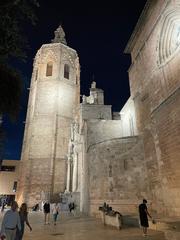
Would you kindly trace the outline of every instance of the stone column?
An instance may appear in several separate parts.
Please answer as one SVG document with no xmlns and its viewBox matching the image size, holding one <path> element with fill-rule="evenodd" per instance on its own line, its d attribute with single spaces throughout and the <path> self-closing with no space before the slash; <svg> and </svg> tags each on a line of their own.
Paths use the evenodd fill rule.
<svg viewBox="0 0 180 240">
<path fill-rule="evenodd" d="M 72 186 L 72 190 L 73 192 L 77 191 L 77 187 L 78 177 L 78 159 L 77 155 L 79 155 L 75 152 L 74 156 L 74 160 L 73 173 Z"/>
<path fill-rule="evenodd" d="M 70 164 L 71 160 L 71 158 L 72 157 L 68 156 L 67 165 L 68 163 L 67 170 L 67 178 L 66 189 L 68 193 L 70 190 L 70 176 L 71 178 L 70 173 L 70 169 L 71 165 L 70 167 L 71 162 Z"/>
</svg>

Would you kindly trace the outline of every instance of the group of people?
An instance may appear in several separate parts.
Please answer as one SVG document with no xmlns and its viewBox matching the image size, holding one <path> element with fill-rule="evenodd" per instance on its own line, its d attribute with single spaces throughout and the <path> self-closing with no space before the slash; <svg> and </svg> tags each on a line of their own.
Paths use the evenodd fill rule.
<svg viewBox="0 0 180 240">
<path fill-rule="evenodd" d="M 7 240 L 22 240 L 24 232 L 25 223 L 29 228 L 32 232 L 32 228 L 28 220 L 28 213 L 27 204 L 23 203 L 20 208 L 17 212 L 18 206 L 17 201 L 13 201 L 11 205 L 11 209 L 7 211 L 4 215 L 2 222 L 1 230 L 0 235 L 0 239 L 2 240 L 6 239 Z M 147 200 L 143 198 L 143 202 L 139 205 L 139 212 L 140 224 L 142 228 L 143 234 L 143 236 L 147 236 L 147 229 L 149 226 L 148 217 L 152 218 L 148 211 L 147 206 Z M 44 216 L 44 224 L 50 224 L 50 204 L 49 202 L 45 202 L 43 206 Z M 58 203 L 54 203 L 52 209 L 53 218 L 54 222 L 54 225 L 56 225 L 57 217 L 59 213 L 60 209 Z M 73 204 L 69 204 L 69 208 L 70 212 L 75 209 L 74 208 L 75 206 L 73 202 Z"/>
<path fill-rule="evenodd" d="M 147 200 L 145 199 L 143 199 L 143 201 L 139 206 L 139 214 L 140 224 L 142 228 L 143 234 L 143 236 L 147 236 L 147 230 L 149 226 L 148 216 L 149 217 L 152 219 L 152 218 L 149 212 L 148 213 L 147 204 Z M 46 202 L 43 207 L 45 219 L 44 217 L 44 224 L 51 224 L 49 223 L 50 213 L 50 203 L 48 202 Z M 53 215 L 54 225 L 56 225 L 57 215 L 58 217 L 59 211 L 59 206 L 56 202 L 53 206 L 52 211 Z M 75 207 L 75 206 L 74 202 L 70 202 L 68 206 L 69 206 L 69 210 L 71 214 L 74 211 Z M 154 220 L 153 221 L 154 223 Z"/>
<path fill-rule="evenodd" d="M 50 224 L 50 204 L 49 202 L 45 202 L 44 206 L 43 204 L 44 218 L 44 224 Z M 54 203 L 52 207 L 52 211 L 53 217 L 54 225 L 56 225 L 57 217 L 59 213 L 60 209 L 59 205 L 58 203 Z"/>
<path fill-rule="evenodd" d="M 149 212 L 148 213 L 147 204 L 147 200 L 145 199 L 143 199 L 143 201 L 139 206 L 139 217 L 141 228 L 142 226 L 143 236 L 146 237 L 147 235 L 147 230 L 149 226 L 149 224 L 148 217 L 152 219 L 152 218 Z M 47 202 L 46 202 L 43 207 L 45 219 L 44 217 L 44 224 L 49 224 L 50 210 L 50 204 Z M 52 211 L 54 221 L 54 225 L 56 225 L 57 215 L 58 217 L 59 211 L 59 206 L 56 202 L 53 206 Z M 71 214 L 74 211 L 75 207 L 75 206 L 74 202 L 70 202 L 68 206 L 69 206 L 69 210 Z M 154 224 L 154 219 L 153 222 Z"/>
<path fill-rule="evenodd" d="M 45 224 L 50 224 L 50 204 L 47 200 L 47 202 L 45 202 L 43 206 L 44 218 L 44 224 L 47 225 Z M 53 216 L 54 225 L 56 225 L 57 218 L 60 213 L 60 207 L 58 203 L 54 203 L 52 206 L 52 209 L 51 209 Z M 74 215 L 75 206 L 74 202 L 70 202 L 68 205 L 70 214 L 73 214 Z"/>
<path fill-rule="evenodd" d="M 3 217 L 2 222 L 0 234 L 0 239 L 2 240 L 6 239 L 7 240 L 21 240 L 23 239 L 25 224 L 29 227 L 30 231 L 32 231 L 32 228 L 29 222 L 28 217 L 28 210 L 26 202 L 22 204 L 18 212 L 18 205 L 16 201 L 11 202 L 11 209 L 6 212 Z M 50 204 L 49 202 L 45 202 L 43 206 L 44 218 L 44 224 L 50 224 Z M 56 225 L 57 217 L 59 213 L 60 209 L 58 203 L 54 203 L 52 207 L 52 211 L 54 223 L 54 225 Z"/>
<path fill-rule="evenodd" d="M 22 240 L 24 232 L 25 222 L 31 231 L 32 231 L 32 228 L 29 223 L 28 218 L 27 204 L 25 203 L 22 204 L 19 210 L 19 212 L 17 211 L 18 207 L 18 205 L 16 201 L 13 201 L 11 205 L 11 209 L 7 211 L 4 215 L 2 222 L 0 237 L 3 240 L 3 239 L 10 240 Z"/>
</svg>

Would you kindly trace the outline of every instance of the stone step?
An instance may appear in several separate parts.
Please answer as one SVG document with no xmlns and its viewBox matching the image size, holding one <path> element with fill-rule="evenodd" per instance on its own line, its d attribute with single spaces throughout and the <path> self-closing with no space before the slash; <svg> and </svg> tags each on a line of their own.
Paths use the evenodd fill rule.
<svg viewBox="0 0 180 240">
<path fill-rule="evenodd" d="M 123 215 L 122 218 L 122 224 L 125 225 L 133 227 L 139 227 L 139 218 L 137 216 L 131 215 Z"/>
<path fill-rule="evenodd" d="M 180 232 L 175 231 L 171 230 L 165 230 L 164 233 L 165 239 L 168 240 L 180 240 Z"/>
<path fill-rule="evenodd" d="M 165 218 L 167 219 L 161 218 L 163 219 L 155 219 L 155 223 L 153 223 L 150 219 L 149 222 L 149 229 L 150 229 L 163 232 L 166 239 L 169 240 L 180 240 L 180 219 L 174 218 Z M 138 216 L 130 215 L 124 215 L 122 219 L 123 219 L 123 225 L 138 227 L 140 227 L 139 220 Z"/>
</svg>

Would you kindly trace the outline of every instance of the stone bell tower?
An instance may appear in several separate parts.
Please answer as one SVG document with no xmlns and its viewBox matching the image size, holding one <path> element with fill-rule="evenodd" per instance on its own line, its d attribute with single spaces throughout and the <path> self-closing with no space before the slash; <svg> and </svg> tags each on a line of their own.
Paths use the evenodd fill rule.
<svg viewBox="0 0 180 240">
<path fill-rule="evenodd" d="M 78 56 L 75 50 L 67 46 L 64 31 L 60 25 L 55 32 L 55 37 L 50 44 L 44 44 L 38 51 L 34 60 L 29 99 L 22 152 L 21 161 L 21 171 L 18 188 L 17 199 L 19 202 L 26 201 L 31 206 L 39 201 L 48 199 L 50 195 L 62 192 L 64 192 L 66 184 L 66 164 L 68 149 L 68 145 L 72 122 L 79 104 L 80 92 L 80 68 Z"/>
</svg>

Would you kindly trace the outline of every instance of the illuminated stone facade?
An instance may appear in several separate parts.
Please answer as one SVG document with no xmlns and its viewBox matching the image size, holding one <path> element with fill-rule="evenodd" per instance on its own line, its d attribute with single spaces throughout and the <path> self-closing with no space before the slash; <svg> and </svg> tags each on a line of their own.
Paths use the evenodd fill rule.
<svg viewBox="0 0 180 240">
<path fill-rule="evenodd" d="M 112 119 L 111 105 L 104 105 L 104 94 L 102 90 L 97 88 L 93 82 L 90 89 L 90 97 L 83 96 L 83 101 L 80 105 L 79 114 L 80 118 L 78 122 L 74 125 L 69 146 L 67 190 L 80 193 L 80 211 L 99 216 L 98 207 L 106 202 L 112 205 L 115 209 L 125 213 L 131 213 L 135 211 L 135 205 L 146 191 L 147 180 L 144 179 L 146 175 L 144 160 L 143 143 L 141 137 L 137 136 L 136 122 L 134 108 L 134 104 L 131 98 L 129 99 L 120 113 L 121 119 L 117 120 Z"/>
<path fill-rule="evenodd" d="M 180 1 L 163 1 L 159 0 L 157 1 L 148 1 L 131 38 L 126 48 L 125 52 L 131 54 L 132 62 L 129 72 L 131 96 L 134 101 L 138 132 L 143 138 L 145 161 L 147 172 L 148 183 L 146 196 L 152 200 L 154 210 L 159 214 L 167 216 L 180 216 L 180 132 L 180 69 L 179 65 L 180 59 Z"/>
<path fill-rule="evenodd" d="M 104 106 L 102 101 L 95 99 L 102 90 L 97 89 L 95 85 L 92 84 L 89 97 L 83 97 L 83 102 L 80 107 L 80 118 L 79 131 L 71 142 L 71 155 L 70 159 L 72 168 L 72 191 L 77 189 L 80 193 L 80 209 L 94 215 L 99 215 L 98 208 L 103 202 L 107 202 L 114 208 L 122 213 L 138 213 L 137 207 L 143 198 L 147 198 L 150 205 L 151 210 L 159 216 L 180 216 L 180 124 L 180 69 L 179 65 L 180 59 L 180 1 L 159 1 L 148 1 L 126 48 L 125 52 L 131 54 L 132 62 L 129 72 L 131 96 L 123 108 L 120 113 L 120 120 L 114 120 L 110 118 L 111 106 Z M 74 190 L 74 179 L 76 182 L 76 188 Z M 73 173 L 77 176 L 73 178 Z"/>
<path fill-rule="evenodd" d="M 80 92 L 79 81 L 80 69 L 78 56 L 76 51 L 66 45 L 65 36 L 61 26 L 55 31 L 56 37 L 51 44 L 44 44 L 37 52 L 34 62 L 31 82 L 29 99 L 24 138 L 21 160 L 21 169 L 18 193 L 18 202 L 26 201 L 31 206 L 36 203 L 46 199 L 51 195 L 62 192 L 64 192 L 66 184 L 66 163 L 71 126 L 74 116 L 74 112 L 78 106 L 79 102 L 79 90 Z M 59 34 L 61 37 L 57 38 Z"/>
<path fill-rule="evenodd" d="M 180 106 L 180 66 L 180 1 L 175 0 L 165 1 L 159 0 L 155 1 L 149 0 L 146 5 L 126 48 L 125 52 L 131 54 L 132 64 L 129 69 L 130 89 L 131 95 L 119 114 L 119 121 L 117 116 L 113 119 L 110 105 L 104 105 L 104 91 L 96 87 L 96 82 L 92 83 L 89 96 L 82 96 L 82 103 L 79 105 L 79 64 L 76 52 L 67 46 L 62 29 L 57 30 L 55 38 L 52 44 L 43 45 L 36 55 L 33 72 L 22 155 L 22 162 L 19 194 L 19 198 L 31 203 L 42 200 L 42 194 L 58 193 L 63 191 L 72 192 L 76 195 L 77 204 L 82 212 L 94 215 L 99 215 L 98 207 L 106 202 L 122 213 L 137 213 L 137 205 L 146 197 L 151 204 L 151 211 L 155 212 L 160 216 L 180 216 Z M 68 66 L 70 66 L 70 75 L 68 75 Z"/>
</svg>

